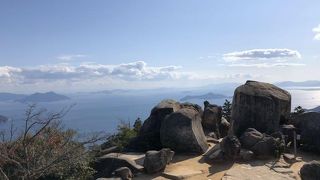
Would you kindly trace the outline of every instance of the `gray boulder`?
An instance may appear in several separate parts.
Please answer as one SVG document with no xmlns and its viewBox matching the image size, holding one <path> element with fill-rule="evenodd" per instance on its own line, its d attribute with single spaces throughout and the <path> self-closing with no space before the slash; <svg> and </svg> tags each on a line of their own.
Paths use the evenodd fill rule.
<svg viewBox="0 0 320 180">
<path fill-rule="evenodd" d="M 241 135 L 240 140 L 242 147 L 247 149 L 251 149 L 255 144 L 263 139 L 264 135 L 255 129 L 253 128 L 249 128 Z"/>
<path fill-rule="evenodd" d="M 309 162 L 303 165 L 301 169 L 300 170 L 300 175 L 302 180 L 319 180 L 320 178 L 320 162 L 318 161 L 312 161 L 310 162 Z"/>
<path fill-rule="evenodd" d="M 149 117 L 145 120 L 139 132 L 138 136 L 134 138 L 130 141 L 128 146 L 126 147 L 126 151 L 133 151 L 144 152 L 150 150 L 159 150 L 163 147 L 160 141 L 160 128 L 162 123 L 166 116 L 174 112 L 175 112 L 181 108 L 181 104 L 180 103 L 173 100 L 169 100 L 164 100 L 154 107 L 151 112 Z"/>
<path fill-rule="evenodd" d="M 231 120 L 232 132 L 239 137 L 247 128 L 254 128 L 263 133 L 271 134 L 272 133 L 279 130 L 279 126 L 280 122 L 284 119 L 288 118 L 291 108 L 291 95 L 286 91 L 278 87 L 271 84 L 261 82 L 253 81 L 248 81 L 243 85 L 239 86 L 234 93 L 232 105 L 232 115 Z"/>
<path fill-rule="evenodd" d="M 114 175 L 121 178 L 123 180 L 131 180 L 133 177 L 133 175 L 130 169 L 126 167 L 121 167 L 119 168 L 114 171 Z"/>
<path fill-rule="evenodd" d="M 259 140 L 255 145 L 250 148 L 250 150 L 252 150 L 256 157 L 263 158 L 276 157 L 280 156 L 281 150 L 282 152 L 281 147 L 284 146 L 280 143 L 282 143 L 280 139 L 264 134 L 264 135 L 263 139 Z"/>
<path fill-rule="evenodd" d="M 108 154 L 98 158 L 97 159 L 94 163 L 93 168 L 98 172 L 95 174 L 95 178 L 106 177 L 111 177 L 113 172 L 119 168 L 124 167 L 126 167 L 130 169 L 132 173 L 136 173 L 141 172 L 143 171 L 143 167 L 137 164 L 132 160 L 120 156 L 116 153 L 111 153 L 109 154 Z"/>
<path fill-rule="evenodd" d="M 143 165 L 146 172 L 150 174 L 160 172 L 164 170 L 167 164 L 169 164 L 172 159 L 174 155 L 174 152 L 167 148 L 165 148 L 158 151 L 148 151 L 145 156 L 144 163 Z"/>
<path fill-rule="evenodd" d="M 253 151 L 253 152 L 257 157 L 261 158 L 265 158 L 279 156 L 280 154 L 283 150 L 285 144 L 281 133 L 277 132 L 273 133 L 272 136 L 270 135 L 260 133 L 260 132 L 253 128 L 249 128 L 241 135 L 240 140 L 241 144 L 243 148 Z"/>
<path fill-rule="evenodd" d="M 318 152 L 320 152 L 320 113 L 314 112 L 310 112 L 301 114 L 297 115 L 294 115 L 293 118 L 292 122 L 294 126 L 298 128 L 300 132 L 301 138 L 302 147 L 306 150 Z"/>
<path fill-rule="evenodd" d="M 192 107 L 193 106 L 189 106 L 181 109 L 168 115 L 162 122 L 160 132 L 160 137 L 163 147 L 170 148 L 176 152 L 199 153 L 204 153 L 208 149 L 208 145 L 201 125 L 201 115 L 197 109 Z"/>
<path fill-rule="evenodd" d="M 241 144 L 237 137 L 235 136 L 227 136 L 223 138 L 220 144 L 221 150 L 225 159 L 234 160 L 239 156 L 241 148 Z"/>
<path fill-rule="evenodd" d="M 202 118 L 202 125 L 205 132 L 214 132 L 220 139 L 219 125 L 221 121 L 222 115 L 222 108 L 223 107 L 212 104 L 211 104 L 207 101 L 205 101 L 204 104 L 204 110 Z"/>
</svg>

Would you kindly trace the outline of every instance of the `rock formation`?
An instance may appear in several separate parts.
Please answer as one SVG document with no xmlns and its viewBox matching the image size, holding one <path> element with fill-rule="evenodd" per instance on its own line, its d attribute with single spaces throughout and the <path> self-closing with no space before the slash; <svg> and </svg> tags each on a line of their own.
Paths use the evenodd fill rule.
<svg viewBox="0 0 320 180">
<path fill-rule="evenodd" d="M 270 134 L 274 132 L 279 130 L 279 126 L 281 119 L 284 119 L 288 117 L 291 109 L 291 95 L 286 91 L 275 86 L 271 84 L 261 82 L 253 81 L 248 81 L 243 85 L 239 86 L 234 93 L 232 107 L 232 117 L 231 121 L 232 131 L 230 131 L 239 137 L 247 128 L 254 128 L 261 132 Z"/>
<path fill-rule="evenodd" d="M 202 125 L 205 132 L 213 132 L 217 135 L 218 139 L 220 137 L 219 126 L 222 116 L 222 110 L 221 106 L 216 106 L 218 105 L 211 104 L 207 101 L 205 101 L 204 104 L 204 110 L 202 118 Z"/>
<path fill-rule="evenodd" d="M 301 138 L 302 147 L 307 150 L 313 151 L 320 152 L 320 138 L 317 137 L 320 137 L 320 113 L 314 112 L 307 112 L 309 113 L 297 114 L 299 115 L 294 115 L 292 120 L 291 120 L 294 126 L 298 128 L 300 132 Z"/>
<path fill-rule="evenodd" d="M 133 161 L 129 159 L 122 157 L 118 157 L 117 153 L 112 153 L 103 156 L 99 158 L 98 157 L 94 164 L 94 168 L 97 172 L 95 176 L 95 178 L 106 177 L 111 177 L 113 172 L 119 168 L 124 167 L 125 167 L 129 168 L 132 173 L 137 173 L 143 171 L 143 167 L 137 164 Z"/>
<path fill-rule="evenodd" d="M 158 105 L 153 108 L 149 117 L 145 120 L 137 137 L 131 140 L 129 144 L 126 148 L 127 151 L 137 151 L 144 152 L 148 150 L 159 150 L 163 147 L 160 141 L 160 127 L 166 116 L 180 109 L 181 108 L 181 104 L 173 100 L 162 100 Z"/>
<path fill-rule="evenodd" d="M 206 151 L 208 147 L 201 123 L 201 114 L 198 109 L 192 106 L 184 106 L 183 108 L 177 111 L 172 113 L 165 118 L 162 122 L 160 132 L 160 136 L 161 142 L 163 147 L 172 149 L 176 152 L 202 153 Z"/>
</svg>

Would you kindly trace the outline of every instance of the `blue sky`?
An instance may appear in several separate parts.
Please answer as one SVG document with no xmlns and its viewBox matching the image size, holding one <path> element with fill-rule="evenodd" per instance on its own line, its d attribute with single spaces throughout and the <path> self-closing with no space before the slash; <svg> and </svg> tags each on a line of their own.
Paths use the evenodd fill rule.
<svg viewBox="0 0 320 180">
<path fill-rule="evenodd" d="M 298 81 L 319 79 L 320 75 L 318 71 L 320 56 L 320 1 L 277 0 L 263 1 L 212 1 L 165 0 L 157 1 L 144 0 L 130 1 L 119 0 L 113 1 L 57 0 L 53 1 L 45 0 L 34 0 L 26 1 L 10 0 L 4 1 L 0 0 L 0 88 L 5 91 L 20 91 L 32 87 L 35 91 L 58 90 L 86 90 L 124 88 L 186 87 L 226 82 L 242 82 L 248 79 L 253 79 L 270 82 L 283 81 L 287 80 Z"/>
</svg>

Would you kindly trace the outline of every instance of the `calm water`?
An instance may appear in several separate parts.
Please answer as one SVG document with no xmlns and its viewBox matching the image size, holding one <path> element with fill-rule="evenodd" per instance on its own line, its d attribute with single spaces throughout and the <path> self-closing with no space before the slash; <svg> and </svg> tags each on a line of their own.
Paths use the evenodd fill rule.
<svg viewBox="0 0 320 180">
<path fill-rule="evenodd" d="M 51 111 L 57 111 L 63 107 L 66 107 L 75 104 L 71 111 L 64 117 L 63 121 L 66 126 L 85 132 L 96 131 L 102 131 L 113 132 L 121 120 L 133 122 L 138 116 L 143 120 L 147 118 L 153 106 L 154 106 L 163 99 L 168 98 L 178 100 L 184 96 L 182 93 L 174 93 L 172 94 L 160 94 L 154 95 L 150 94 L 146 95 L 133 95 L 135 94 L 127 95 L 70 95 L 71 99 L 70 101 L 57 102 L 51 103 L 39 103 L 37 107 L 45 107 Z M 291 90 L 292 98 L 292 108 L 298 105 L 300 105 L 305 108 L 313 108 L 320 105 L 320 91 Z M 0 102 L 0 114 L 9 117 L 18 124 L 22 122 L 22 118 L 24 114 L 27 104 L 24 104 L 16 102 Z M 210 102 L 222 105 L 225 99 L 215 99 L 210 101 Z M 190 102 L 196 103 L 202 106 L 203 100 L 190 100 Z"/>
</svg>

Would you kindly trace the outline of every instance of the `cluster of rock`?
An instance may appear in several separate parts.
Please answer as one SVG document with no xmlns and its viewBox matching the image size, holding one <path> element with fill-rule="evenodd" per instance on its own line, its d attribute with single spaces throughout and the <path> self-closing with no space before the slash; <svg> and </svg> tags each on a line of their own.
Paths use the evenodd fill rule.
<svg viewBox="0 0 320 180">
<path fill-rule="evenodd" d="M 229 123 L 222 119 L 221 114 L 221 107 L 209 104 L 209 102 L 205 102 L 204 112 L 201 107 L 195 104 L 187 103 L 180 103 L 173 100 L 164 100 L 152 109 L 150 116 L 145 120 L 141 129 L 137 137 L 132 140 L 126 148 L 127 151 L 137 151 L 144 152 L 148 150 L 157 150 L 163 148 L 169 148 L 177 152 L 196 153 L 203 154 L 208 148 L 207 139 L 204 132 L 212 132 L 220 138 L 219 126 L 223 120 L 225 126 L 222 127 L 225 129 L 224 133 L 225 135 L 228 130 Z"/>
<path fill-rule="evenodd" d="M 253 81 L 248 81 L 243 85 L 239 86 L 235 91 L 233 96 L 231 122 L 222 117 L 222 107 L 211 104 L 207 101 L 204 102 L 204 109 L 195 104 L 187 103 L 180 103 L 173 100 L 164 100 L 152 109 L 149 117 L 145 120 L 141 129 L 137 137 L 131 140 L 125 151 L 146 152 L 144 163 L 144 167 L 138 166 L 132 162 L 117 157 L 113 154 L 109 154 L 98 159 L 95 169 L 100 173 L 96 177 L 102 177 L 113 174 L 129 179 L 137 172 L 141 172 L 143 168 L 146 173 L 154 173 L 163 171 L 166 166 L 172 159 L 174 152 L 179 153 L 191 153 L 204 154 L 204 158 L 209 162 L 214 161 L 237 160 L 249 161 L 253 158 L 260 158 L 279 157 L 284 151 L 286 146 L 292 142 L 296 133 L 301 137 L 298 141 L 298 145 L 306 149 L 320 152 L 320 131 L 320 113 L 311 112 L 300 114 L 291 114 L 291 97 L 290 93 L 271 84 Z M 320 165 L 315 162 L 310 165 L 305 165 L 301 170 L 302 179 L 308 179 L 309 176 L 315 174 L 319 177 Z M 217 144 L 209 150 L 208 142 L 213 142 Z"/>
<path fill-rule="evenodd" d="M 143 166 L 139 165 L 134 161 L 126 157 L 123 157 L 121 153 L 110 153 L 101 157 L 97 158 L 94 164 L 94 168 L 97 172 L 94 177 L 98 178 L 119 177 L 124 180 L 129 180 L 133 178 L 135 174 L 144 172 L 150 174 L 151 174 L 163 171 L 165 168 L 171 161 L 174 155 L 174 152 L 166 148 L 159 151 L 147 151 L 144 158 L 143 162 Z"/>
</svg>

